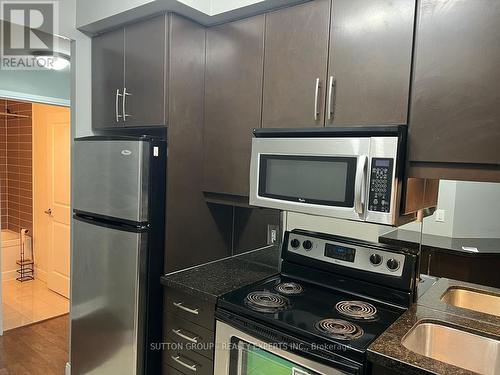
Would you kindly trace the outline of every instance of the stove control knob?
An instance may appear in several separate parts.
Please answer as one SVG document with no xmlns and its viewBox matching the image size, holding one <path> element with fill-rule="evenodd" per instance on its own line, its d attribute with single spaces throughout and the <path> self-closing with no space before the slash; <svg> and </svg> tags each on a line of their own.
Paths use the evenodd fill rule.
<svg viewBox="0 0 500 375">
<path fill-rule="evenodd" d="M 392 258 L 387 261 L 387 268 L 391 271 L 395 271 L 399 269 L 400 265 L 399 261 L 393 258 Z"/>
<path fill-rule="evenodd" d="M 303 242 L 303 246 L 306 251 L 310 251 L 311 250 L 313 245 L 311 241 L 307 240 Z"/>
<path fill-rule="evenodd" d="M 375 253 L 370 256 L 370 263 L 375 266 L 379 266 L 382 262 L 382 257 L 378 254 Z"/>
<path fill-rule="evenodd" d="M 297 249 L 300 245 L 300 241 L 297 239 L 293 239 L 293 241 L 292 239 L 290 243 L 292 247 L 292 248 Z"/>
</svg>

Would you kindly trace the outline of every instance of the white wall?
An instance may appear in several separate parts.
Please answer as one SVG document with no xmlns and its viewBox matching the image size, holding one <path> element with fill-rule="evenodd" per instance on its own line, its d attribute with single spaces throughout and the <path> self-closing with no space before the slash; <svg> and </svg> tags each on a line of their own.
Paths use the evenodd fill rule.
<svg viewBox="0 0 500 375">
<path fill-rule="evenodd" d="M 76 29 L 76 16 L 77 0 L 58 0 L 60 17 L 59 32 L 62 36 L 73 40 L 72 47 L 72 63 L 71 70 L 73 87 L 72 88 L 72 97 L 73 101 L 72 108 L 72 112 L 73 136 L 78 137 L 92 134 L 91 125 L 91 38 L 77 30 Z M 80 1 L 84 3 L 87 1 Z"/>
<path fill-rule="evenodd" d="M 32 70 L 28 71 L 8 70 L 0 70 L 0 97 L 36 102 L 42 102 L 52 104 L 69 106 L 70 100 L 71 75 L 69 70 L 56 71 L 52 70 Z"/>
<path fill-rule="evenodd" d="M 156 0 L 80 0 L 78 6 L 77 4 L 78 13 L 75 13 L 76 17 L 76 25 L 86 25 L 117 14 L 122 13 L 141 6 L 154 2 Z"/>
<path fill-rule="evenodd" d="M 264 2 L 267 0 L 211 0 L 210 14 L 215 15 L 241 8 L 251 5 Z"/>
<path fill-rule="evenodd" d="M 500 183 L 459 182 L 457 185 L 455 207 L 455 215 L 453 227 L 453 237 L 468 238 L 482 237 L 489 238 L 500 238 Z"/>
<path fill-rule="evenodd" d="M 286 225 L 287 230 L 299 229 L 315 231 L 348 237 L 353 237 L 369 241 L 378 242 L 379 236 L 395 229 L 391 227 L 367 223 L 336 219 L 324 217 L 303 214 L 288 212 L 287 214 Z"/>
</svg>

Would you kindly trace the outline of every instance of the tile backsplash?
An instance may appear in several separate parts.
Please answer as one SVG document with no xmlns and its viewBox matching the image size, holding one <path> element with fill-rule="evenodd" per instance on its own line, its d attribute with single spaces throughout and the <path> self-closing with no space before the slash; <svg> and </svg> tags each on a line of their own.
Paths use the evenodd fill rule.
<svg viewBox="0 0 500 375">
<path fill-rule="evenodd" d="M 7 113 L 20 115 L 24 117 L 11 117 L 0 114 L 0 196 L 1 218 L 1 228 L 18 232 L 22 228 L 33 229 L 32 208 L 32 104 L 0 99 L 0 113 Z"/>
</svg>

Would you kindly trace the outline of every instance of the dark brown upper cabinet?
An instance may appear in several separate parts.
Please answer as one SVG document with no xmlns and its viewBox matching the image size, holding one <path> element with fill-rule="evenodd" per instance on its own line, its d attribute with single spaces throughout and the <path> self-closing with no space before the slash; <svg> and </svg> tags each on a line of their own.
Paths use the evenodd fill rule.
<svg viewBox="0 0 500 375">
<path fill-rule="evenodd" d="M 415 7 L 415 0 L 316 0 L 305 4 L 269 13 L 266 20 L 266 33 L 262 127 L 296 127 L 407 124 Z"/>
<path fill-rule="evenodd" d="M 120 127 L 132 127 L 165 126 L 167 109 L 166 91 L 167 83 L 167 62 L 168 16 L 164 15 L 121 28 L 117 30 L 99 35 L 92 40 L 92 121 L 94 129 L 100 129 Z"/>
<path fill-rule="evenodd" d="M 415 5 L 415 0 L 333 0 L 332 5 L 328 75 L 326 86 L 326 126 L 406 124 L 408 119 L 408 109 L 413 40 Z"/>
<path fill-rule="evenodd" d="M 500 89 L 500 3 L 495 0 L 450 0 L 445 3 L 434 0 L 423 0 L 419 3 L 412 97 L 410 110 L 409 135 L 410 176 L 421 177 L 466 180 L 493 181 L 500 182 Z"/>
<path fill-rule="evenodd" d="M 249 196 L 249 173 L 252 133 L 252 129 L 260 127 L 261 119 L 262 84 L 263 69 L 265 16 L 261 15 L 207 29 L 207 44 L 205 86 L 204 172 L 204 191 L 241 196 Z"/>
<path fill-rule="evenodd" d="M 92 39 L 92 125 L 94 129 L 99 129 L 109 127 L 121 126 L 122 122 L 118 114 L 118 92 L 122 92 L 123 88 L 124 74 L 124 28 L 106 33 Z"/>
<path fill-rule="evenodd" d="M 316 0 L 304 4 L 275 11 L 266 15 L 266 25 L 262 127 L 268 128 L 281 127 L 311 127 L 324 125 L 324 110 L 328 55 L 328 46 L 331 0 Z"/>
</svg>

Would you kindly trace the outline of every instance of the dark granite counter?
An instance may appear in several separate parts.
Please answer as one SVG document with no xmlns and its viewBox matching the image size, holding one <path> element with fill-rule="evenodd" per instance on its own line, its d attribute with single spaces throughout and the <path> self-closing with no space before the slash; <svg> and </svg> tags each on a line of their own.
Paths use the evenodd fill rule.
<svg viewBox="0 0 500 375">
<path fill-rule="evenodd" d="M 462 287 L 470 290 L 481 291 L 491 294 L 499 294 L 500 290 L 469 283 L 447 279 L 440 279 L 424 294 L 419 299 L 417 303 L 413 306 L 372 344 L 368 350 L 368 359 L 375 364 L 391 369 L 399 373 L 414 374 L 471 375 L 475 373 L 413 352 L 405 347 L 402 342 L 407 333 L 418 323 L 433 322 L 490 337 L 500 338 L 500 317 L 448 305 L 441 300 L 444 293 L 450 288 Z"/>
<path fill-rule="evenodd" d="M 374 363 L 401 373 L 415 375 L 429 374 L 452 375 L 472 375 L 477 373 L 467 370 L 430 358 L 414 353 L 401 344 L 404 337 L 416 323 L 434 322 L 474 333 L 475 332 L 488 336 L 496 336 L 500 337 L 500 326 L 445 313 L 419 305 L 414 305 L 398 320 L 373 343 L 368 350 L 368 359 Z"/>
<path fill-rule="evenodd" d="M 161 283 L 166 286 L 174 287 L 186 293 L 193 294 L 209 302 L 215 303 L 218 297 L 226 293 L 272 276 L 278 273 L 278 265 L 280 253 L 279 247 L 275 246 L 268 247 L 233 257 L 220 260 L 184 270 L 165 275 L 161 279 Z"/>
<path fill-rule="evenodd" d="M 457 238 L 433 235 L 425 233 L 422 237 L 422 247 L 431 250 L 439 250 L 467 256 L 491 256 L 500 257 L 500 238 Z M 378 239 L 382 243 L 404 247 L 411 250 L 418 251 L 420 247 L 421 236 L 419 232 L 399 229 L 383 235 Z"/>
</svg>

